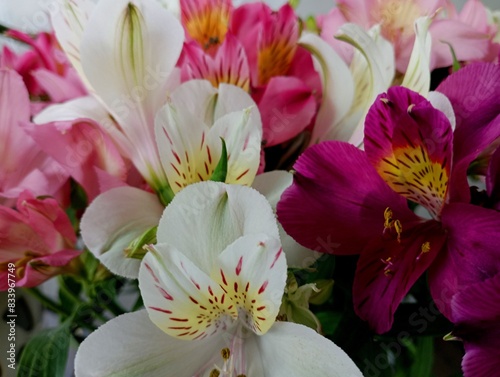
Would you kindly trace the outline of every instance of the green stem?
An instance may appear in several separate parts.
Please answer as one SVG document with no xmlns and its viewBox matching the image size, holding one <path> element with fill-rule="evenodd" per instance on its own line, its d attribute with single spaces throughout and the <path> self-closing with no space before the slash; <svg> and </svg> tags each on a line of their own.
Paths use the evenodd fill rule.
<svg viewBox="0 0 500 377">
<path fill-rule="evenodd" d="M 44 294 L 37 288 L 33 288 L 26 288 L 25 291 L 40 301 L 45 307 L 58 314 L 66 316 L 67 316 L 71 314 L 67 312 L 64 307 L 63 307 L 59 304 L 55 302 Z"/>
<path fill-rule="evenodd" d="M 126 313 L 126 310 L 119 305 L 116 301 L 112 300 L 110 300 L 110 301 L 106 303 L 105 302 L 103 306 L 113 314 L 113 315 L 118 316 L 122 314 Z"/>
</svg>

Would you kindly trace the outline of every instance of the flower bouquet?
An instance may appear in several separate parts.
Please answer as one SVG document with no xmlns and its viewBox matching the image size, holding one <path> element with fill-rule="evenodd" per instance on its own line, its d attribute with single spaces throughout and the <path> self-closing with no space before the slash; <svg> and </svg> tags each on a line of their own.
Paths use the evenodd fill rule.
<svg viewBox="0 0 500 377">
<path fill-rule="evenodd" d="M 278 377 L 283 376 L 450 376 L 491 377 L 500 375 L 500 121 L 499 15 L 476 0 L 469 0 L 460 12 L 447 0 L 339 0 L 328 14 L 301 19 L 296 12 L 297 0 L 274 9 L 261 2 L 234 4 L 229 0 L 60 0 L 50 3 L 51 32 L 28 33 L 3 27 L 4 35 L 23 46 L 21 52 L 5 46 L 0 56 L 0 290 L 6 291 L 7 357 L 1 361 L 4 374 L 41 377 L 86 376 Z M 21 291 L 36 297 L 57 319 L 53 326 L 35 334 L 22 349 L 16 342 L 16 327 L 25 314 L 15 298 Z M 42 284 L 52 278 L 57 283 L 51 292 Z M 444 351 L 452 354 L 450 362 L 443 362 Z"/>
</svg>

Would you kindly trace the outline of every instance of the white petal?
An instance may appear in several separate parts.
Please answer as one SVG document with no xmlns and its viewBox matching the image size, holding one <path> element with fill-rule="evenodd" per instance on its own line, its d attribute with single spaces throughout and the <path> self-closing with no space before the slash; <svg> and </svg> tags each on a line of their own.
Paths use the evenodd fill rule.
<svg viewBox="0 0 500 377">
<path fill-rule="evenodd" d="M 182 339 L 202 339 L 223 330 L 232 324 L 231 318 L 238 317 L 237 309 L 228 293 L 223 290 L 220 285 L 203 272 L 181 252 L 166 244 L 159 244 L 151 248 L 147 255 L 143 259 L 139 273 L 139 284 L 144 303 L 152 321 L 167 334 Z"/>
<path fill-rule="evenodd" d="M 81 57 L 83 70 L 96 93 L 123 129 L 123 131 L 131 141 L 135 149 L 132 155 L 132 160 L 143 176 L 157 189 L 167 181 L 164 176 L 154 138 L 154 118 L 158 110 L 165 104 L 170 84 L 169 79 L 180 54 L 184 37 L 184 32 L 178 20 L 155 1 L 129 0 L 101 0 L 97 5 L 86 27 L 81 44 Z"/>
<path fill-rule="evenodd" d="M 198 341 L 185 341 L 168 336 L 151 322 L 146 311 L 141 311 L 125 314 L 111 320 L 89 335 L 79 347 L 75 360 L 75 367 L 76 377 L 115 377 L 119 376 L 164 377 L 194 376 L 210 368 L 216 363 L 220 363 L 220 350 L 227 346 L 223 337 L 213 337 Z"/>
<path fill-rule="evenodd" d="M 320 377 L 362 377 L 361 372 L 347 354 L 332 342 L 305 326 L 286 322 L 277 322 L 265 335 L 250 337 L 249 342 L 255 342 L 254 346 L 250 345 L 246 348 L 247 352 L 247 360 L 261 360 L 265 373 L 258 375 L 265 377 L 280 377 L 297 376 Z M 247 375 L 255 375 L 252 363 L 249 361 Z"/>
<path fill-rule="evenodd" d="M 221 137 L 225 140 L 228 156 L 228 167 L 226 180 L 225 182 L 233 184 L 249 185 L 253 182 L 260 164 L 262 132 L 262 127 L 260 122 L 256 122 L 256 118 L 251 115 L 251 109 L 244 110 L 227 114 L 217 119 L 207 135 L 207 145 L 211 146 L 213 151 L 218 151 L 212 156 L 218 163 L 221 153 Z"/>
<path fill-rule="evenodd" d="M 260 113 L 256 104 L 248 93 L 235 85 L 225 84 L 220 84 L 218 90 L 218 94 L 214 112 L 214 121 L 226 114 L 247 109 L 251 109 L 251 114 L 252 122 L 259 126 L 262 131 L 262 123 Z"/>
<path fill-rule="evenodd" d="M 212 85 L 208 80 L 190 80 L 181 85 L 172 92 L 170 99 L 172 106 L 183 112 L 190 113 L 196 116 L 207 125 L 213 124 L 214 109 L 218 91 Z"/>
<path fill-rule="evenodd" d="M 364 119 L 369 108 L 378 94 L 385 92 L 392 83 L 395 73 L 395 63 L 394 50 L 391 43 L 384 39 L 380 34 L 380 27 L 376 26 L 372 28 L 369 32 L 365 32 L 362 28 L 354 24 L 346 24 L 341 27 L 340 34 L 335 37 L 353 45 L 356 49 L 350 67 L 351 73 L 355 80 L 355 96 L 353 105 L 349 112 L 338 125 L 339 130 L 348 130 L 340 136 L 331 133 L 325 136 L 328 141 L 335 138 L 352 141 L 362 139 L 364 124 Z"/>
<path fill-rule="evenodd" d="M 88 90 L 92 92 L 92 88 L 85 75 L 81 63 L 81 57 L 80 50 L 83 33 L 92 12 L 95 7 L 96 0 L 62 0 L 54 9 L 51 13 L 51 22 L 57 39 L 62 48 Z"/>
<path fill-rule="evenodd" d="M 156 196 L 148 192 L 131 187 L 120 187 L 106 192 L 97 197 L 85 211 L 81 224 L 81 230 L 84 243 L 95 256 L 113 273 L 130 278 L 137 278 L 140 264 L 140 259 L 125 258 L 124 249 L 128 247 L 131 242 L 149 229 L 157 225 L 164 209 Z"/>
<path fill-rule="evenodd" d="M 160 221 L 157 234 L 158 243 L 167 243 L 181 251 L 197 266 L 208 275 L 218 266 L 217 257 L 227 246 L 243 235 L 263 233 L 274 238 L 279 237 L 275 218 L 272 209 L 266 199 L 254 189 L 245 186 L 231 185 L 215 182 L 202 182 L 190 185 L 178 193 L 167 207 Z"/>
<path fill-rule="evenodd" d="M 253 234 L 241 237 L 223 251 L 219 258 L 220 264 L 220 272 L 217 276 L 219 283 L 228 293 L 235 305 L 241 308 L 239 319 L 250 329 L 258 334 L 266 333 L 273 324 L 279 311 L 287 277 L 287 268 L 285 256 L 281 247 L 279 240 L 269 237 L 264 234 Z"/>
<path fill-rule="evenodd" d="M 271 171 L 256 176 L 252 186 L 267 198 L 275 213 L 277 204 L 284 190 L 292 184 L 293 176 L 291 173 L 283 171 Z M 287 234 L 278 221 L 279 232 L 282 246 L 286 256 L 288 267 L 303 268 L 311 266 L 322 254 L 304 247 L 296 242 L 292 237 Z"/>
<path fill-rule="evenodd" d="M 338 123 L 347 113 L 351 107 L 354 97 L 354 81 L 348 67 L 341 57 L 324 41 L 315 34 L 304 33 L 299 41 L 301 45 L 311 52 L 318 70 L 320 72 L 323 82 L 323 97 L 321 106 L 317 115 L 316 121 L 311 140 L 312 144 L 324 139 L 324 134 L 338 134 L 337 138 L 342 138 L 341 134 L 343 131 L 337 128 Z"/>
<path fill-rule="evenodd" d="M 416 20 L 414 25 L 415 35 L 415 40 L 407 70 L 401 85 L 421 94 L 423 96 L 427 96 L 428 92 L 429 94 L 431 77 L 430 72 L 430 61 L 432 42 L 431 36 L 428 30 L 432 21 L 432 17 L 421 17 Z"/>
<path fill-rule="evenodd" d="M 434 108 L 442 111 L 446 116 L 449 120 L 453 131 L 455 130 L 456 124 L 456 118 L 454 112 L 453 107 L 449 99 L 445 95 L 441 93 L 436 91 L 432 91 L 427 95 L 427 99 L 430 101 Z"/>
</svg>

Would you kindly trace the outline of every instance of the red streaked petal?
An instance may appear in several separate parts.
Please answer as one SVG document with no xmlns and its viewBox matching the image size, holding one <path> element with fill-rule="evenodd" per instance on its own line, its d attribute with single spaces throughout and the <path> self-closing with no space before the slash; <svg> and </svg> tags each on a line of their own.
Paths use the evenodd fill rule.
<svg viewBox="0 0 500 377">
<path fill-rule="evenodd" d="M 366 119 L 365 134 L 365 150 L 371 162 L 381 176 L 394 191 L 409 199 L 426 207 L 434 216 L 438 217 L 447 195 L 452 159 L 452 142 L 453 136 L 449 120 L 441 111 L 434 109 L 427 100 L 411 90 L 401 87 L 394 87 L 389 89 L 388 93 L 380 95 L 370 109 Z"/>
<path fill-rule="evenodd" d="M 147 310 L 152 321 L 162 330 L 169 335 L 183 339 L 200 339 L 222 330 L 231 322 L 230 317 L 236 318 L 238 314 L 231 297 L 213 280 L 183 254 L 174 248 L 166 244 L 159 244 L 154 246 L 144 258 L 139 271 L 139 281 L 141 293 Z"/>
<path fill-rule="evenodd" d="M 267 332 L 274 322 L 279 310 L 281 298 L 280 292 L 284 292 L 287 266 L 285 257 L 279 240 L 263 234 L 256 234 L 241 237 L 223 251 L 220 256 L 221 267 L 220 284 L 225 289 L 235 305 L 242 310 L 239 315 L 248 328 L 259 334 L 263 334 Z"/>
</svg>

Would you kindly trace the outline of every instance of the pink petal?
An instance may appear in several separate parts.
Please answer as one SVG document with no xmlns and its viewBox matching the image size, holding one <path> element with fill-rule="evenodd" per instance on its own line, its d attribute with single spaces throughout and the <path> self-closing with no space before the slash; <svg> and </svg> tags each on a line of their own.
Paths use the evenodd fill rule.
<svg viewBox="0 0 500 377">
<path fill-rule="evenodd" d="M 307 127 L 313 119 L 317 108 L 317 104 L 311 88 L 304 83 L 300 79 L 293 77 L 275 77 L 270 80 L 260 100 L 256 100 L 262 117 L 263 127 L 263 141 L 266 147 L 276 145 L 291 139 L 297 135 Z"/>
<path fill-rule="evenodd" d="M 71 122 L 56 122 L 43 125 L 28 124 L 26 127 L 27 131 L 44 151 L 57 161 L 85 190 L 90 200 L 94 198 L 101 193 L 97 174 L 94 168 L 98 168 L 121 180 L 125 180 L 126 170 L 124 162 L 117 149 L 110 139 L 94 121 L 82 119 Z"/>
<path fill-rule="evenodd" d="M 339 8 L 334 8 L 326 15 L 319 15 L 317 18 L 317 22 L 321 32 L 320 36 L 324 40 L 341 56 L 346 63 L 350 63 L 354 52 L 352 45 L 339 40 L 333 37 L 338 33 L 341 26 L 348 22 L 347 20 Z"/>
<path fill-rule="evenodd" d="M 76 250 L 62 250 L 57 253 L 42 257 L 32 259 L 26 266 L 23 277 L 15 283 L 17 287 L 33 287 L 37 286 L 43 282 L 56 275 L 63 273 L 66 269 L 64 268 L 70 261 L 79 256 L 81 252 Z"/>
<path fill-rule="evenodd" d="M 332 254 L 359 254 L 371 239 L 380 237 L 384 232 L 384 213 L 387 208 L 391 209 L 394 219 L 399 219 L 404 229 L 411 228 L 419 219 L 408 209 L 406 200 L 401 196 L 393 192 L 380 177 L 370 164 L 364 152 L 347 143 L 332 141 L 316 145 L 306 150 L 294 165 L 294 183 L 283 194 L 277 208 L 278 218 L 287 233 L 304 246 L 310 249 Z"/>
<path fill-rule="evenodd" d="M 64 102 L 71 99 L 86 95 L 87 94 L 81 83 L 71 81 L 71 78 L 64 77 L 45 69 L 38 69 L 31 73 L 45 93 L 49 95 L 51 101 L 58 103 Z"/>
<path fill-rule="evenodd" d="M 489 49 L 489 36 L 476 30 L 471 26 L 456 20 L 444 19 L 433 21 L 429 29 L 432 37 L 431 66 L 431 70 L 438 68 L 451 66 L 453 61 L 450 46 L 442 42 L 447 42 L 452 46 L 459 61 L 467 61 L 480 60 L 487 56 Z"/>
</svg>

